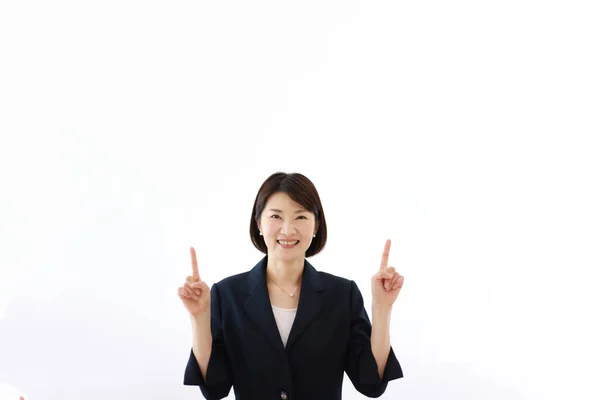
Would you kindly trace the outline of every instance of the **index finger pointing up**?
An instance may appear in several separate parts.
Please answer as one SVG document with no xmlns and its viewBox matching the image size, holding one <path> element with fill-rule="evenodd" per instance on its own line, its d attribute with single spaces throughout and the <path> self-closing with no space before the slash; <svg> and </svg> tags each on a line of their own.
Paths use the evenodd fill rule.
<svg viewBox="0 0 600 400">
<path fill-rule="evenodd" d="M 195 249 L 192 247 L 190 247 L 190 250 L 192 263 L 193 277 L 199 279 L 199 276 L 198 267 Z"/>
<path fill-rule="evenodd" d="M 389 252 L 390 254 L 391 241 L 392 240 L 388 239 L 385 244 L 382 256 L 381 264 L 380 269 L 384 269 L 387 268 L 388 264 Z"/>
</svg>

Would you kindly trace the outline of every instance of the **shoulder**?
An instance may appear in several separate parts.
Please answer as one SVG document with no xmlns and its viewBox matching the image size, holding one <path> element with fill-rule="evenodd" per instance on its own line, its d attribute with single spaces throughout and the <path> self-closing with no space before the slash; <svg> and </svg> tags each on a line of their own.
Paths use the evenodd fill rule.
<svg viewBox="0 0 600 400">
<path fill-rule="evenodd" d="M 353 291 L 359 290 L 356 284 L 353 280 L 348 278 L 321 271 L 318 271 L 318 274 L 323 285 L 327 290 L 336 293 L 351 295 Z"/>
<path fill-rule="evenodd" d="M 347 307 L 352 312 L 363 309 L 364 305 L 364 299 L 358 286 L 354 280 L 340 276 L 324 272 L 318 272 L 323 288 L 325 289 L 326 297 L 333 303 L 343 307 Z"/>
<path fill-rule="evenodd" d="M 222 279 L 214 284 L 220 289 L 224 289 L 224 290 L 243 285 L 247 282 L 249 271 L 238 273 L 239 274 L 232 275 Z"/>
<path fill-rule="evenodd" d="M 228 276 L 214 283 L 211 288 L 211 298 L 217 300 L 224 307 L 230 307 L 234 304 L 244 300 L 247 286 L 248 272 L 244 272 L 234 275 Z"/>
<path fill-rule="evenodd" d="M 319 276 L 324 284 L 337 285 L 348 285 L 352 282 L 350 279 L 340 276 L 325 272 L 321 271 L 317 271 Z"/>
</svg>

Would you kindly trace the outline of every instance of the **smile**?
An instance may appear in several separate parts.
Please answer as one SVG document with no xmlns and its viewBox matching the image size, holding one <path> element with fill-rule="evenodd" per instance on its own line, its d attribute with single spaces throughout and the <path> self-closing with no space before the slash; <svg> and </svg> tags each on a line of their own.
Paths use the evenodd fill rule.
<svg viewBox="0 0 600 400">
<path fill-rule="evenodd" d="M 287 241 L 277 240 L 278 244 L 285 248 L 293 248 L 297 243 L 298 245 L 299 241 Z"/>
</svg>

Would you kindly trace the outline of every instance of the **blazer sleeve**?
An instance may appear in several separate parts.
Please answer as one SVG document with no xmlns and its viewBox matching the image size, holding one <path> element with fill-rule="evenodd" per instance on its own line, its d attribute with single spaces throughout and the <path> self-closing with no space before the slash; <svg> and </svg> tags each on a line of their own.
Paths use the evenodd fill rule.
<svg viewBox="0 0 600 400">
<path fill-rule="evenodd" d="M 372 327 L 364 306 L 363 299 L 359 289 L 354 281 L 351 281 L 351 329 L 348 348 L 346 356 L 345 371 L 356 389 L 365 396 L 373 398 L 380 397 L 385 391 L 389 381 L 403 377 L 403 372 L 391 346 L 390 351 L 384 371 L 382 380 L 380 378 L 376 361 L 372 353 L 370 340 Z"/>
<path fill-rule="evenodd" d="M 217 285 L 215 282 L 211 289 L 211 321 L 212 349 L 207 368 L 205 381 L 193 352 L 193 347 L 185 370 L 184 379 L 184 385 L 197 385 L 206 399 L 211 400 L 215 400 L 225 398 L 229 393 L 232 386 L 231 372 L 229 367 L 222 329 L 221 315 L 221 303 Z"/>
</svg>

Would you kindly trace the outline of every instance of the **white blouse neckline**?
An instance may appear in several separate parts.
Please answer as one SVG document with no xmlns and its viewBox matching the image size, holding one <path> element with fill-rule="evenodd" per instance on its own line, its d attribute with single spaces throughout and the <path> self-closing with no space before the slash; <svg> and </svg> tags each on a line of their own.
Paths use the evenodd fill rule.
<svg viewBox="0 0 600 400">
<path fill-rule="evenodd" d="M 291 308 L 283 308 L 277 307 L 273 305 L 272 304 L 272 308 L 273 308 L 279 311 L 285 311 L 290 312 L 297 311 L 297 308 L 289 309 Z"/>
</svg>

